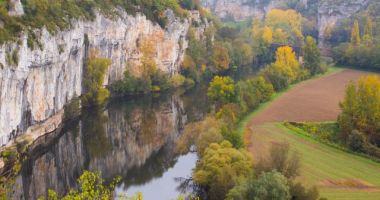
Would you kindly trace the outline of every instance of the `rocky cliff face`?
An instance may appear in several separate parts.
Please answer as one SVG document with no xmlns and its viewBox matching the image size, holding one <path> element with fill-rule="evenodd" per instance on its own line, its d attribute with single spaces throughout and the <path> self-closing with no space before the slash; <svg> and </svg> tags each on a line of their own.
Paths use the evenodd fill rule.
<svg viewBox="0 0 380 200">
<path fill-rule="evenodd" d="M 318 5 L 318 24 L 319 38 L 323 43 L 327 29 L 332 28 L 337 25 L 340 21 L 348 18 L 362 10 L 367 8 L 371 0 L 343 0 L 345 1 L 339 0 L 341 1 L 324 1 Z"/>
<path fill-rule="evenodd" d="M 285 1 L 281 0 L 272 0 L 268 1 L 262 0 L 202 0 L 203 6 L 207 8 L 221 18 L 229 19 L 233 19 L 237 21 L 241 21 L 246 20 L 250 18 L 263 18 L 267 12 L 271 9 L 281 7 Z"/>
<path fill-rule="evenodd" d="M 317 2 L 314 0 L 300 0 L 295 4 L 287 4 L 288 1 L 284 0 L 271 0 L 267 1 L 261 0 L 203 0 L 202 2 L 205 7 L 208 8 L 219 17 L 224 18 L 233 19 L 238 21 L 245 20 L 255 17 L 256 18 L 262 18 L 266 15 L 268 11 L 274 8 L 286 8 L 293 5 L 295 9 L 300 8 L 304 11 L 311 9 L 317 9 L 317 16 L 308 16 L 316 18 L 319 33 L 319 37 L 323 40 L 326 28 L 333 27 L 342 20 L 350 17 L 361 10 L 366 9 L 371 1 L 376 2 L 373 0 L 330 0 Z"/>
<path fill-rule="evenodd" d="M 42 48 L 29 49 L 27 35 L 22 36 L 19 43 L 11 43 L 0 46 L 0 145 L 6 144 L 11 139 L 25 132 L 32 125 L 41 123 L 61 110 L 73 97 L 82 95 L 83 64 L 90 49 L 96 49 L 102 57 L 109 58 L 112 62 L 107 74 L 105 85 L 122 78 L 127 66 L 133 71 L 137 70 L 141 54 L 139 47 L 141 40 L 150 39 L 154 45 L 155 55 L 152 59 L 156 61 L 158 68 L 165 72 L 172 74 L 177 73 L 187 47 L 186 35 L 192 19 L 177 19 L 171 11 L 166 11 L 169 21 L 168 26 L 164 29 L 148 20 L 142 15 L 131 16 L 123 11 L 119 11 L 119 15 L 111 19 L 99 14 L 93 21 L 75 21 L 69 30 L 59 32 L 53 35 L 44 29 L 34 31 L 42 45 Z M 16 15 L 22 14 L 22 8 L 19 0 L 13 0 L 15 7 L 12 11 Z M 47 127 L 52 125 L 48 123 Z"/>
</svg>

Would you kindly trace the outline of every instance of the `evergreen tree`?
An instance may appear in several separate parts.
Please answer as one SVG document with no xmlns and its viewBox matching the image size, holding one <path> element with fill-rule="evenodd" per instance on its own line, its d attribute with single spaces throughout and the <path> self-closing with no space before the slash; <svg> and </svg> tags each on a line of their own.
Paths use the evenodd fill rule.
<svg viewBox="0 0 380 200">
<path fill-rule="evenodd" d="M 352 29 L 351 38 L 351 43 L 355 45 L 359 45 L 361 42 L 360 33 L 360 29 L 358 20 L 355 20 L 354 25 Z"/>
</svg>

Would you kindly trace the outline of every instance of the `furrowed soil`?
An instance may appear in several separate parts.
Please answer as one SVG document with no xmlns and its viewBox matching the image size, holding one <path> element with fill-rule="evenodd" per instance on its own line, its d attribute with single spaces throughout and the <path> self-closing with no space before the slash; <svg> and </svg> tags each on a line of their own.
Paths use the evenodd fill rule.
<svg viewBox="0 0 380 200">
<path fill-rule="evenodd" d="M 254 117 L 250 124 L 253 125 L 258 125 L 269 122 L 298 121 L 318 122 L 323 121 L 335 121 L 340 112 L 339 106 L 339 102 L 343 99 L 346 86 L 350 81 L 356 81 L 361 77 L 370 74 L 369 72 L 347 69 L 331 75 L 303 82 L 297 85 L 291 90 L 283 95 L 275 101 L 268 107 Z"/>
<path fill-rule="evenodd" d="M 365 158 L 348 153 L 326 145 L 293 132 L 280 124 L 283 121 L 310 122 L 335 121 L 340 112 L 339 103 L 344 97 L 345 86 L 351 81 L 357 81 L 360 77 L 370 74 L 369 72 L 347 69 L 334 74 L 311 80 L 301 83 L 279 97 L 268 105 L 261 111 L 256 114 L 247 125 L 251 139 L 248 149 L 252 152 L 255 161 L 267 158 L 270 145 L 285 141 L 289 143 L 293 149 L 299 152 L 302 156 L 301 171 L 301 175 L 298 179 L 303 183 L 309 186 L 317 185 L 320 191 L 322 197 L 334 200 L 356 200 L 367 199 L 371 200 L 380 199 L 380 164 Z"/>
</svg>

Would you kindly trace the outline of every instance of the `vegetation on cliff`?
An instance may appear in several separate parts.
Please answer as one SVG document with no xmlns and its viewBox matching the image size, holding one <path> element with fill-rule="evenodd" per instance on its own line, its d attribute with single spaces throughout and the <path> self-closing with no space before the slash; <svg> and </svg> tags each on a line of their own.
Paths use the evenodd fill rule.
<svg viewBox="0 0 380 200">
<path fill-rule="evenodd" d="M 12 40 L 17 40 L 21 32 L 24 31 L 28 32 L 31 39 L 36 37 L 33 32 L 33 29 L 46 27 L 49 32 L 53 33 L 59 30 L 65 29 L 70 27 L 72 21 L 77 19 L 90 20 L 94 18 L 97 10 L 98 11 L 110 17 L 117 15 L 117 9 L 122 8 L 130 14 L 134 14 L 139 12 L 144 14 L 149 19 L 160 24 L 164 28 L 168 20 L 164 12 L 168 9 L 173 10 L 176 15 L 180 17 L 184 17 L 188 14 L 185 9 L 194 9 L 199 8 L 197 1 L 191 0 L 162 0 L 158 1 L 148 0 L 128 0 L 122 1 L 118 0 L 102 1 L 104 0 L 82 1 L 78 1 L 58 0 L 54 1 L 46 0 L 21 0 L 24 10 L 25 15 L 19 16 L 10 16 L 7 9 L 12 6 L 10 1 L 0 1 L 0 19 L 3 25 L 0 29 L 0 43 Z M 31 41 L 31 45 L 36 41 Z"/>
<path fill-rule="evenodd" d="M 84 75 L 84 83 L 85 93 L 82 97 L 82 104 L 85 106 L 92 106 L 103 105 L 106 101 L 110 95 L 108 90 L 104 87 L 103 83 L 107 70 L 111 63 L 110 60 L 103 58 L 99 58 L 94 52 L 89 58 L 86 65 Z"/>
</svg>

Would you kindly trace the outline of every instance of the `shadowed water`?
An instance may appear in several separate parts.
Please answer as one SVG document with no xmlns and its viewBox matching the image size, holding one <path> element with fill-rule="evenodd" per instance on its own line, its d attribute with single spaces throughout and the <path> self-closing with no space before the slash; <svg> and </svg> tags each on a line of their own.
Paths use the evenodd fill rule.
<svg viewBox="0 0 380 200">
<path fill-rule="evenodd" d="M 105 180 L 109 181 L 120 175 L 122 180 L 116 190 L 118 194 L 133 194 L 139 191 L 143 192 L 146 199 L 173 199 L 181 193 L 176 188 L 181 184 L 174 178 L 187 178 L 191 176 L 191 171 L 194 167 L 197 159 L 195 154 L 179 155 L 175 152 L 175 143 L 187 122 L 201 120 L 207 112 L 206 98 L 204 88 L 196 88 L 183 94 L 164 94 L 157 96 L 147 96 L 135 98 L 121 98 L 113 100 L 106 109 L 99 110 L 95 109 L 84 111 L 80 119 L 65 125 L 62 130 L 37 140 L 29 152 L 30 156 L 23 164 L 21 174 L 17 177 L 14 192 L 11 196 L 15 199 L 36 199 L 47 194 L 49 188 L 61 195 L 66 194 L 70 188 L 77 187 L 76 181 L 84 170 L 99 171 Z"/>
</svg>

